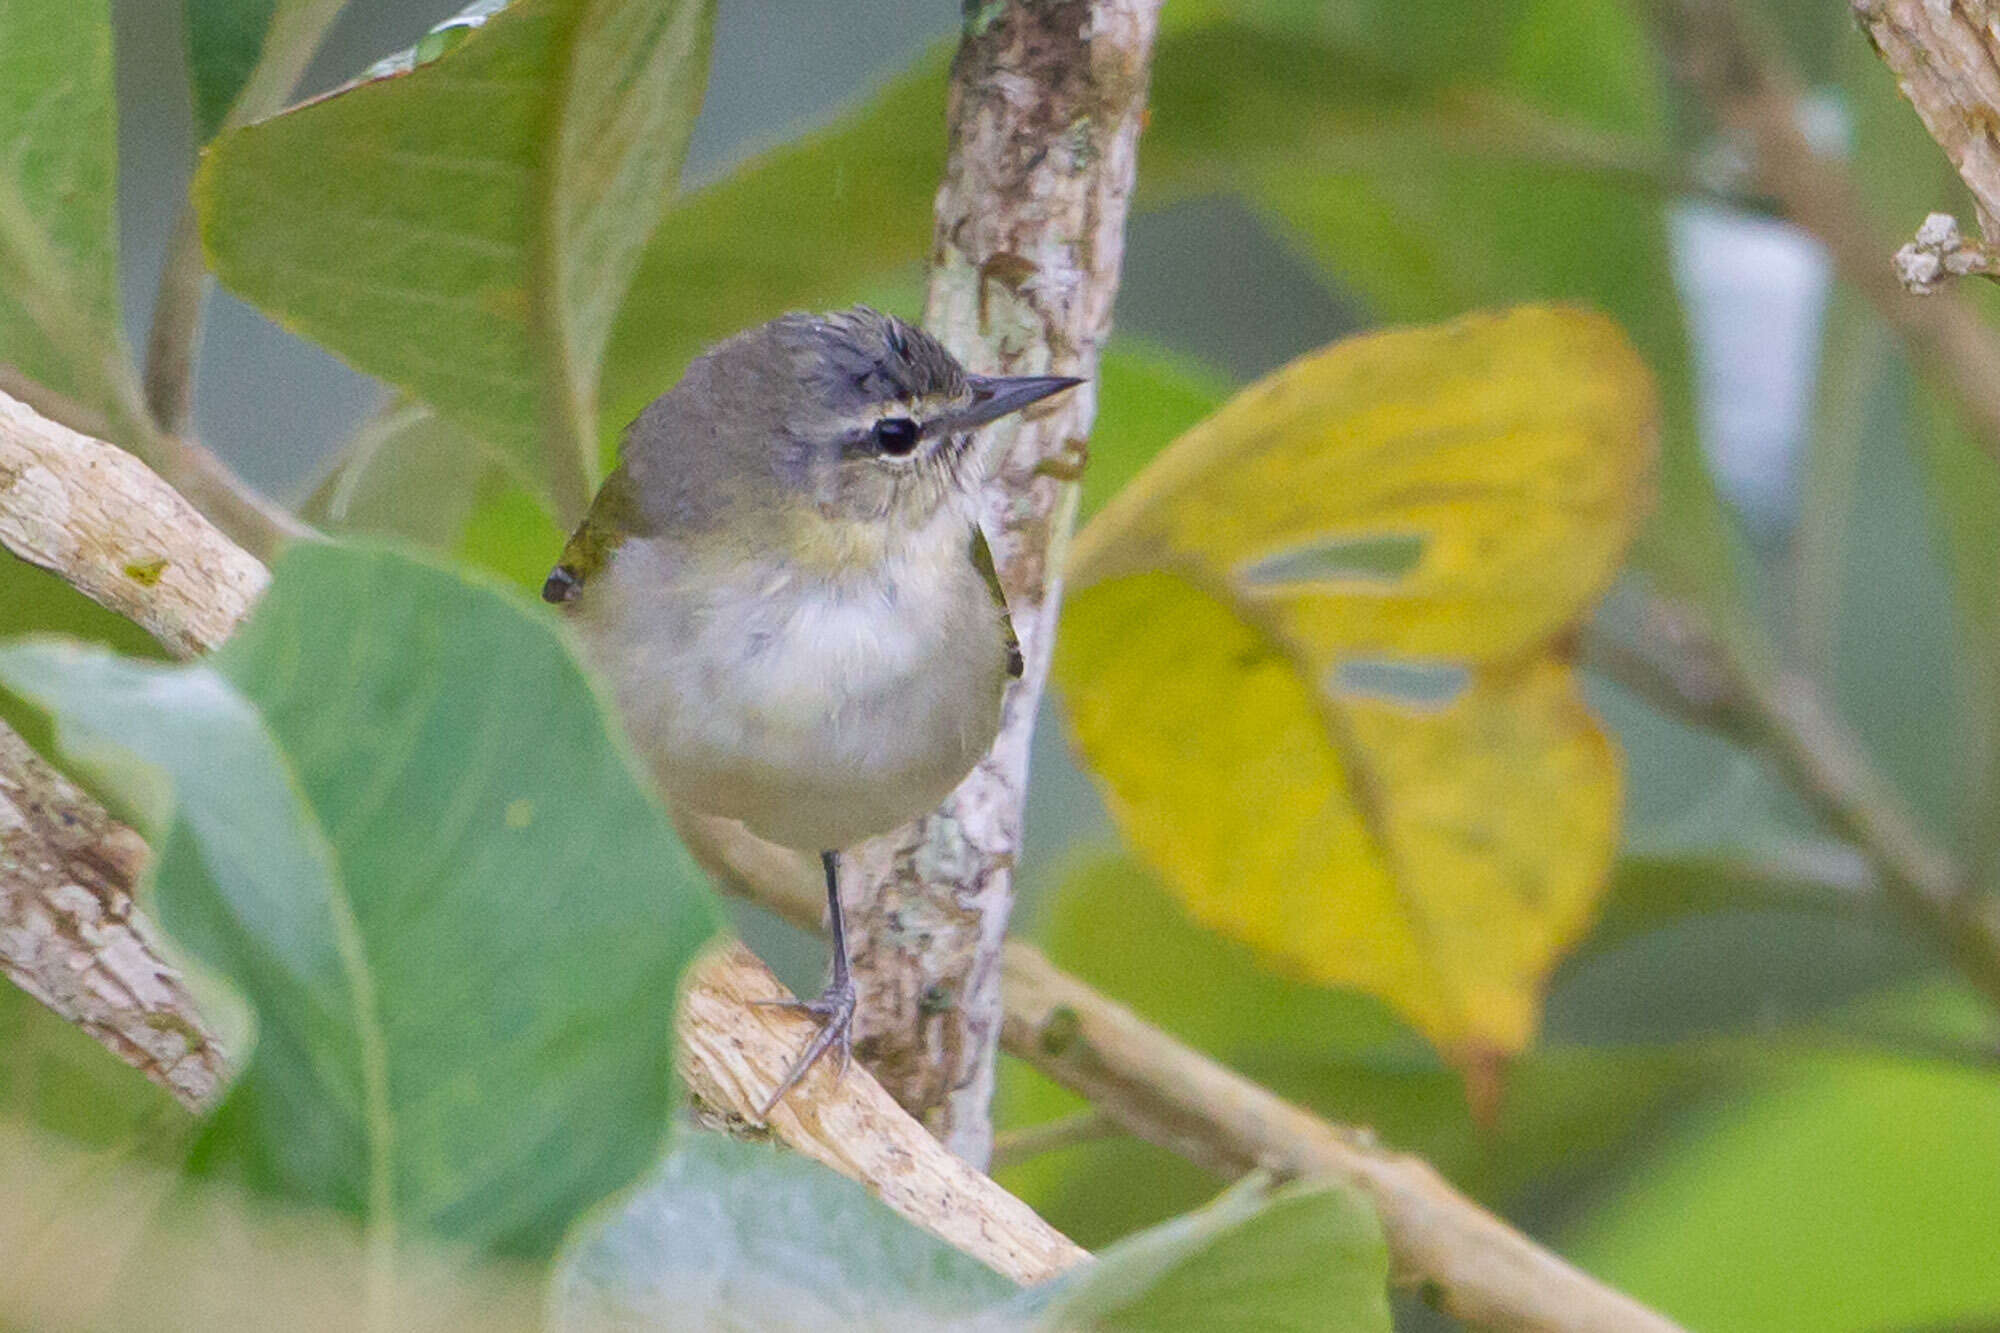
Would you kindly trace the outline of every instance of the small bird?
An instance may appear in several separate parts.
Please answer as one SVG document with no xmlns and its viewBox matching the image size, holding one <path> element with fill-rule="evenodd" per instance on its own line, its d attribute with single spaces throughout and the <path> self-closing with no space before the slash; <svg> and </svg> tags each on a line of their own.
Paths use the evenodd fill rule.
<svg viewBox="0 0 2000 1333">
<path fill-rule="evenodd" d="M 1023 662 L 975 507 L 987 464 L 974 439 L 978 428 L 1081 382 L 1064 376 L 993 377 L 970 374 L 932 335 L 866 307 L 826 315 L 788 314 L 712 347 L 626 428 L 619 460 L 542 588 L 544 600 L 566 606 L 592 663 L 611 688 L 629 736 L 675 807 L 738 820 L 763 839 L 821 855 L 833 941 L 831 981 L 817 1000 L 787 1003 L 819 1018 L 821 1028 L 762 1107 L 766 1115 L 829 1048 L 847 1065 L 856 992 L 850 972 L 839 884 L 839 851 L 933 809 L 987 752 L 999 728 L 1002 692 Z"/>
</svg>

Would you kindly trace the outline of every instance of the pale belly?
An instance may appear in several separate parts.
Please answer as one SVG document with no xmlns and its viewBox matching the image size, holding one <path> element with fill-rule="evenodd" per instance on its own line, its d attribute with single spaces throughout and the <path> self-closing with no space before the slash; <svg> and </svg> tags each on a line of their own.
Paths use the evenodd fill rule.
<svg viewBox="0 0 2000 1333">
<path fill-rule="evenodd" d="M 671 571 L 644 545 L 628 544 L 599 576 L 604 582 L 577 619 L 592 655 L 614 688 L 629 734 L 673 801 L 704 813 L 738 819 L 767 840 L 808 850 L 838 850 L 899 825 L 938 804 L 990 747 L 999 723 L 1005 654 L 1000 621 L 969 563 L 942 579 L 898 580 L 896 596 L 884 584 L 840 587 L 760 576 L 720 597 L 679 592 Z"/>
</svg>

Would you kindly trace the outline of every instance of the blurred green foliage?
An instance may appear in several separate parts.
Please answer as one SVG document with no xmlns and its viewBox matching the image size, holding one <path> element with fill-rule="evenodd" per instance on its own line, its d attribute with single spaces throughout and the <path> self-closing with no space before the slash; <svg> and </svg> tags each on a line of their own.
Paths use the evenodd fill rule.
<svg viewBox="0 0 2000 1333">
<path fill-rule="evenodd" d="M 5 659 L 49 701 L 176 771 L 181 808 L 155 877 L 167 925 L 239 990 L 263 1020 L 249 1070 L 194 1155 L 209 1174 L 365 1213 L 386 1168 L 390 1215 L 474 1243 L 547 1255 L 578 1211 L 641 1173 L 670 1136 L 665 1022 L 702 893 L 546 623 L 487 585 L 385 554 L 322 553 L 285 572 L 258 628 L 209 666 L 180 672 L 17 647 Z M 1605 1278 L 1701 1329 L 1916 1328 L 2000 1317 L 1996 1028 L 1879 902 L 1862 867 L 1757 758 L 1601 681 L 1592 698 L 1627 754 L 1626 848 L 1598 926 L 1550 981 L 1544 1040 L 1512 1063 L 1496 1116 L 1476 1121 L 1453 1074 L 1379 1003 L 1276 977 L 1247 949 L 1195 927 L 1083 799 L 1037 823 L 1021 928 L 1065 966 L 1186 1040 L 1293 1098 L 1427 1156 L 1457 1183 Z M 1693 600 L 1748 659 L 1786 655 L 1819 675 L 1919 817 L 1990 879 L 2000 787 L 2000 609 L 1993 593 L 2000 490 L 1989 452 L 1858 295 L 1836 285 L 1820 337 L 1818 391 L 1790 528 L 1751 547 L 1707 477 L 1668 215 L 1689 194 L 1729 192 L 1714 127 L 1668 68 L 1639 0 L 1173 0 L 1156 64 L 1137 207 L 1171 213 L 1226 195 L 1362 322 L 1426 322 L 1517 300 L 1573 300 L 1616 316 L 1659 379 L 1666 409 L 1661 495 L 1630 580 Z M 640 116 L 654 137 L 596 180 L 610 206 L 562 215 L 536 164 L 590 158 L 551 108 L 582 3 L 518 0 L 507 123 L 463 124 L 432 100 L 478 41 L 418 74 L 284 118 L 216 153 L 208 224 L 222 271 L 282 318 L 430 401 L 398 399 L 334 461 L 309 511 L 334 529 L 390 533 L 533 585 L 562 538 L 555 518 L 631 416 L 707 342 L 780 311 L 914 292 L 944 153 L 942 52 L 854 98 L 850 112 L 676 198 L 669 189 L 701 91 L 707 6 L 622 4 L 609 10 L 680 18 Z M 121 439 L 144 426 L 116 312 L 110 33 L 104 0 L 0 0 L 0 362 L 74 401 Z M 1956 179 L 1845 16 L 1802 0 L 1756 0 L 1766 35 L 1845 123 L 1845 157 L 1886 252 L 1923 210 L 1963 206 Z M 179 1160 L 193 1126 L 90 1042 L 10 990 L 0 1000 L 0 1113 L 85 1144 L 94 1163 Z M 825 1175 L 738 1146 L 711 1145 L 709 1206 L 736 1225 L 788 1190 L 807 1219 L 857 1217 L 845 1268 L 902 1284 L 853 1308 L 906 1310 L 911 1289 L 983 1306 L 989 1285 Z M 1158 1149 L 1117 1138 L 1044 1154 L 1002 1178 L 1086 1245 L 1107 1245 L 1201 1204 L 1220 1184 Z M 1090 514 L 1235 386 L 1158 334 L 1109 349 L 1082 506 Z M 1248 1215 L 1271 1291 L 1318 1265 L 1379 1293 L 1380 1256 L 1343 1200 L 1285 1197 Z M 273 3 L 189 0 L 194 97 L 205 137 L 248 72 Z M 0 632 L 49 631 L 150 655 L 138 632 L 40 573 L 0 564 Z M 385 1023 L 390 1154 L 361 1060 L 353 959 L 341 960 L 329 904 L 348 897 Z M 398 181 L 369 156 L 412 124 L 513 173 L 475 188 L 447 169 Z M 284 880 L 328 896 L 271 903 L 269 866 L 218 855 L 227 819 L 257 803 L 301 835 L 251 848 L 296 859 Z M 446 791 L 501 828 L 473 861 L 386 856 L 433 840 Z M 370 787 L 340 767 L 384 718 L 418 719 L 403 770 Z M 1218 1269 L 1156 1269 L 1130 1307 L 1181 1323 Z M 1009 1066 L 998 1108 L 1005 1129 L 1074 1110 L 1073 1097 Z M 289 270 L 251 252 L 272 218 L 290 219 Z M 443 383 L 487 356 L 507 391 Z M 499 260 L 462 215 L 470 200 L 511 249 Z M 170 729 L 131 696 L 139 688 L 181 701 Z M 229 734 L 245 747 L 237 770 L 198 771 Z M 386 218 L 444 249 L 377 245 Z M 758 1279 L 811 1282 L 744 1244 Z M 0 708 L 47 744 L 46 719 L 9 697 Z M 1036 782 L 1078 790 L 1049 746 Z M 1165 1232 L 1213 1234 L 1232 1204 Z M 588 875 L 574 870 L 584 828 L 599 830 Z M 448 326 L 435 311 L 471 292 L 480 300 Z M 541 448 L 551 404 L 562 449 Z"/>
</svg>

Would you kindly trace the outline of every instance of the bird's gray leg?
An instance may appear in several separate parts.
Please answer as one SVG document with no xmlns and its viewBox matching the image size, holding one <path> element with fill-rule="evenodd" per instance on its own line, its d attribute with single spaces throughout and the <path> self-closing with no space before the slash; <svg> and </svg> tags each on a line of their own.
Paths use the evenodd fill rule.
<svg viewBox="0 0 2000 1333">
<path fill-rule="evenodd" d="M 821 1027 L 759 1110 L 759 1119 L 767 1119 L 770 1112 L 829 1049 L 837 1049 L 840 1059 L 839 1074 L 844 1076 L 851 1058 L 851 1025 L 856 1005 L 856 990 L 850 972 L 838 878 L 838 853 L 829 850 L 821 854 L 828 900 L 829 925 L 833 940 L 831 981 L 817 999 L 810 1001 L 787 1000 L 759 1002 L 812 1014 L 820 1020 Z"/>
</svg>

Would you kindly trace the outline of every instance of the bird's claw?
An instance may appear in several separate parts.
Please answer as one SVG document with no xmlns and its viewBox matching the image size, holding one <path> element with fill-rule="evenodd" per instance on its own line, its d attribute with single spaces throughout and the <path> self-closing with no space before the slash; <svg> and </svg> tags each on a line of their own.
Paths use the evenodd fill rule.
<svg viewBox="0 0 2000 1333">
<path fill-rule="evenodd" d="M 821 996 L 809 1001 L 793 999 L 752 1001 L 759 1007 L 779 1008 L 811 1015 L 820 1021 L 819 1029 L 780 1082 L 758 1110 L 759 1120 L 767 1120 L 774 1108 L 830 1049 L 837 1050 L 839 1059 L 836 1081 L 845 1075 L 851 1061 L 851 1027 L 856 1005 L 856 989 L 851 979 L 831 985 Z"/>
</svg>

